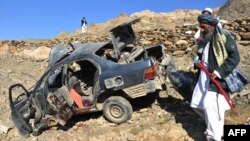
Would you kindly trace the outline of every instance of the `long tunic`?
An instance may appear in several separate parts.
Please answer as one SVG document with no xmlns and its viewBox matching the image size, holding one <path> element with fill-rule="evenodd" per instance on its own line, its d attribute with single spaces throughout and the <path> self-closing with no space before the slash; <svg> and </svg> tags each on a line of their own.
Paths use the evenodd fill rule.
<svg viewBox="0 0 250 141">
<path fill-rule="evenodd" d="M 210 79 L 208 75 L 202 70 L 201 69 L 200 74 L 197 83 L 193 92 L 192 100 L 190 105 L 194 108 L 204 109 L 211 105 L 214 101 L 217 101 L 218 107 L 220 112 L 221 110 L 223 111 L 227 110 L 230 108 L 225 98 L 221 94 L 217 94 L 213 92 L 213 94 L 210 94 L 211 91 L 208 91 Z M 209 44 L 208 42 L 206 46 L 204 49 L 201 60 L 203 65 L 207 67 L 208 65 L 208 56 L 209 48 Z"/>
</svg>

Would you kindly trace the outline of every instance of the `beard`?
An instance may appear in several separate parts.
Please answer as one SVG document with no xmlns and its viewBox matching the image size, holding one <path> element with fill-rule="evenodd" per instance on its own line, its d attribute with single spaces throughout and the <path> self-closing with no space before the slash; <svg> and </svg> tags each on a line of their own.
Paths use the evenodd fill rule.
<svg viewBox="0 0 250 141">
<path fill-rule="evenodd" d="M 210 42 L 213 36 L 214 30 L 213 28 L 209 28 L 207 31 L 203 32 L 202 33 L 203 43 L 207 43 Z"/>
</svg>

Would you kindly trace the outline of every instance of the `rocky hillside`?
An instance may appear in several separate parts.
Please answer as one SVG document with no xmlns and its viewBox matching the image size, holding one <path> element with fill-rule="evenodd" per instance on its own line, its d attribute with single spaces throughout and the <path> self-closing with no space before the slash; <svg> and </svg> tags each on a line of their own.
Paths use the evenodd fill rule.
<svg viewBox="0 0 250 141">
<path fill-rule="evenodd" d="M 52 39 L 44 40 L 12 40 L 0 41 L 0 56 L 6 56 L 17 55 L 38 60 L 46 59 L 49 51 L 54 46 L 58 44 L 69 43 L 79 43 L 94 42 L 105 41 L 110 40 L 109 30 L 116 25 L 124 22 L 132 18 L 138 17 L 141 18 L 140 22 L 136 23 L 133 27 L 135 31 L 137 38 L 134 44 L 137 46 L 152 46 L 158 44 L 162 44 L 167 47 L 166 53 L 171 54 L 175 56 L 182 56 L 183 54 L 187 54 L 191 52 L 194 45 L 194 40 L 193 36 L 198 29 L 198 25 L 196 21 L 196 18 L 200 11 L 187 11 L 180 10 L 170 13 L 156 13 L 148 11 L 144 11 L 135 13 L 130 16 L 122 14 L 115 19 L 109 21 L 100 25 L 90 25 L 86 33 L 82 34 L 79 30 L 72 34 L 62 33 L 58 36 Z M 227 21 L 223 20 L 223 28 L 228 30 L 232 32 L 235 36 L 238 43 L 242 45 L 249 45 L 250 37 L 250 30 L 249 26 L 250 22 L 250 18 L 241 17 L 235 20 Z M 187 12 L 190 17 L 184 16 Z M 100 30 L 101 27 L 104 30 Z M 97 31 L 99 31 L 97 35 Z"/>
<path fill-rule="evenodd" d="M 157 13 L 146 10 L 131 15 L 121 14 L 116 18 L 101 24 L 93 24 L 88 27 L 87 32 L 83 34 L 78 30 L 71 34 L 63 32 L 54 38 L 45 40 L 8 40 L 0 41 L 0 112 L 2 116 L 0 118 L 0 140 L 17 141 L 15 140 L 54 141 L 72 140 L 79 141 L 83 140 L 90 141 L 109 141 L 113 140 L 124 141 L 149 141 L 153 140 L 166 141 L 204 141 L 205 122 L 192 111 L 184 97 L 174 90 L 170 82 L 168 81 L 169 90 L 168 95 L 160 95 L 156 102 L 146 107 L 136 109 L 131 120 L 127 123 L 120 125 L 111 124 L 104 119 L 101 113 L 95 113 L 74 118 L 67 127 L 63 127 L 50 129 L 37 137 L 30 137 L 23 139 L 19 136 L 10 119 L 10 110 L 8 104 L 8 88 L 11 84 L 19 82 L 24 84 L 27 88 L 31 87 L 42 74 L 46 70 L 48 55 L 51 48 L 58 44 L 65 43 L 80 43 L 106 41 L 110 39 L 109 30 L 116 25 L 138 16 L 142 19 L 133 26 L 137 38 L 135 42 L 135 46 L 152 46 L 158 44 L 163 44 L 166 48 L 165 53 L 173 55 L 178 69 L 188 72 L 193 71 L 191 66 L 192 62 L 192 52 L 195 45 L 193 36 L 198 29 L 196 20 L 198 15 L 201 11 L 191 10 L 178 10 L 168 13 Z M 223 20 L 223 28 L 227 29 L 234 33 L 241 57 L 240 67 L 250 76 L 250 20 L 247 7 L 250 5 L 249 0 L 229 0 L 225 5 L 218 9 L 217 15 Z M 233 102 L 236 106 L 235 112 L 228 112 L 226 116 L 226 124 L 249 124 L 250 114 L 250 86 L 240 93 L 233 98 Z M 239 11 L 240 7 L 247 6 L 244 11 Z"/>
<path fill-rule="evenodd" d="M 226 4 L 219 9 L 218 14 L 221 18 L 228 20 L 237 19 L 239 18 L 239 14 L 240 16 L 241 17 L 249 17 L 250 13 L 250 9 L 249 8 L 250 4 L 250 0 L 228 0 Z"/>
</svg>

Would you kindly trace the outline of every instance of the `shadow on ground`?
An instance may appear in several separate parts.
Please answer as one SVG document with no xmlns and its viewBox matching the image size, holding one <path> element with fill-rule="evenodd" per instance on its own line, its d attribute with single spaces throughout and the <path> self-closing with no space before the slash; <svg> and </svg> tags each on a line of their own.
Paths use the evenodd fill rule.
<svg viewBox="0 0 250 141">
<path fill-rule="evenodd" d="M 200 118 L 193 110 L 190 106 L 189 102 L 169 96 L 170 97 L 162 98 L 159 97 L 157 100 L 161 108 L 170 113 L 175 117 L 176 123 L 180 123 L 181 124 L 183 128 L 194 141 L 203 141 L 205 140 L 204 135 L 205 127 L 206 129 L 205 121 Z"/>
<path fill-rule="evenodd" d="M 181 124 L 183 128 L 194 141 L 204 141 L 205 139 L 204 132 L 206 128 L 205 121 L 198 116 L 193 110 L 190 106 L 191 98 L 192 98 L 192 94 L 195 84 L 195 80 L 196 76 L 193 72 L 177 71 L 173 71 L 168 74 L 170 81 L 177 92 L 179 94 L 183 97 L 183 99 L 179 99 L 169 95 L 166 97 L 160 98 L 162 97 L 158 97 L 157 101 L 159 104 L 161 108 L 170 113 L 175 117 L 176 123 L 180 123 Z"/>
</svg>

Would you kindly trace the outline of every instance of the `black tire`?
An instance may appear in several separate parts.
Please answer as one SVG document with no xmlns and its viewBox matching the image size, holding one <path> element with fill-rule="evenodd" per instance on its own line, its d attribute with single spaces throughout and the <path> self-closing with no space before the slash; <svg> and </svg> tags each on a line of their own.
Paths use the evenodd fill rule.
<svg viewBox="0 0 250 141">
<path fill-rule="evenodd" d="M 113 96 L 105 100 L 104 104 L 103 113 L 104 117 L 109 121 L 114 123 L 119 124 L 123 123 L 129 120 L 132 116 L 133 109 L 130 103 L 124 98 L 120 96 Z"/>
</svg>

